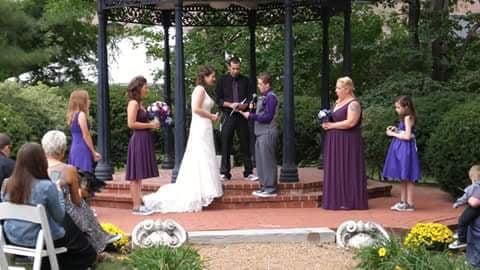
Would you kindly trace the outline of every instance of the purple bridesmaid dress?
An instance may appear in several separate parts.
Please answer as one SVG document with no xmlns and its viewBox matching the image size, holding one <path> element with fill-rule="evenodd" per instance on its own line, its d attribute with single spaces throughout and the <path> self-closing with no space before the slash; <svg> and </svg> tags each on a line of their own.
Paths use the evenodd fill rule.
<svg viewBox="0 0 480 270">
<path fill-rule="evenodd" d="M 137 129 L 139 130 L 134 130 L 129 142 L 128 148 L 126 172 L 126 180 L 139 180 L 159 176 L 159 174 L 155 156 L 154 148 L 153 135 L 149 129 Z M 137 113 L 137 122 L 148 123 L 148 113 L 140 107 Z"/>
<path fill-rule="evenodd" d="M 78 119 L 79 112 L 75 112 L 70 128 L 72 137 L 72 142 L 68 158 L 68 163 L 84 171 L 92 172 L 94 171 L 93 164 L 93 158 L 92 154 L 87 145 L 85 141 L 79 124 Z"/>
<path fill-rule="evenodd" d="M 361 118 L 358 123 L 353 127 L 349 129 L 335 129 L 327 130 L 325 137 L 324 147 L 324 172 L 323 195 L 322 207 L 326 209 L 337 210 L 361 210 L 368 209 L 367 180 L 365 168 L 365 163 L 363 149 L 363 144 L 361 134 Z M 348 106 L 353 100 L 331 113 L 333 122 L 339 122 L 347 119 Z"/>
<path fill-rule="evenodd" d="M 393 137 L 385 160 L 383 171 L 383 176 L 389 180 L 418 182 L 421 177 L 420 165 L 415 138 L 408 140 L 403 140 Z M 405 131 L 405 125 L 403 121 L 401 121 L 397 128 L 400 132 Z"/>
</svg>

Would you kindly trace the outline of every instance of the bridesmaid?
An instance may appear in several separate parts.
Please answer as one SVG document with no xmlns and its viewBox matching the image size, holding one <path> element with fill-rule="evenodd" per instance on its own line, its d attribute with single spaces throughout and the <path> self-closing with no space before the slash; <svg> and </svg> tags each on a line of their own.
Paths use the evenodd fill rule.
<svg viewBox="0 0 480 270">
<path fill-rule="evenodd" d="M 88 92 L 84 90 L 76 90 L 71 93 L 68 106 L 67 117 L 67 123 L 70 127 L 72 138 L 72 142 L 68 158 L 68 163 L 84 171 L 93 172 L 94 170 L 94 162 L 100 160 L 101 156 L 95 149 L 89 129 L 88 119 L 90 102 Z"/>
<path fill-rule="evenodd" d="M 326 132 L 324 146 L 324 158 L 325 162 L 324 171 L 324 175 L 323 198 L 322 207 L 326 209 L 339 210 L 362 210 L 368 208 L 367 187 L 365 165 L 361 132 L 361 125 L 362 109 L 354 94 L 354 88 L 353 81 L 348 77 L 342 77 L 337 80 L 336 87 L 337 100 L 332 115 L 333 122 L 323 122 L 322 127 Z"/>
<path fill-rule="evenodd" d="M 148 88 L 146 79 L 142 76 L 137 76 L 128 84 L 128 94 L 127 123 L 129 128 L 134 131 L 129 141 L 128 149 L 126 175 L 126 180 L 130 181 L 130 190 L 133 202 L 133 214 L 140 215 L 148 215 L 154 212 L 143 205 L 141 190 L 141 180 L 146 178 L 157 177 L 159 174 L 154 151 L 154 146 L 151 129 L 158 129 L 161 124 L 157 121 L 148 122 L 148 114 L 143 105 L 143 99 L 148 93 Z"/>
</svg>

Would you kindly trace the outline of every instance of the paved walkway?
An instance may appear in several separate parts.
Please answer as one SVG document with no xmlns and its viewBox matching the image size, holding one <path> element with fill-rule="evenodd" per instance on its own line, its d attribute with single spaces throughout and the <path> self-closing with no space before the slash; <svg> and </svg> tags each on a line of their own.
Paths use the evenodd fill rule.
<svg viewBox="0 0 480 270">
<path fill-rule="evenodd" d="M 344 221 L 349 219 L 374 221 L 390 229 L 399 230 L 409 229 L 418 222 L 438 222 L 447 225 L 455 225 L 462 209 L 452 209 L 452 201 L 448 194 L 442 192 L 439 188 L 427 186 L 417 186 L 415 192 L 417 210 L 413 212 L 395 212 L 388 209 L 399 199 L 399 185 L 394 185 L 392 192 L 392 197 L 378 198 L 369 200 L 369 210 L 361 211 L 328 211 L 320 208 L 263 209 L 215 210 L 209 210 L 197 213 L 156 214 L 151 216 L 138 216 L 132 215 L 130 210 L 95 207 L 101 222 L 111 222 L 129 233 L 137 223 L 145 219 L 162 219 L 171 218 L 177 221 L 189 231 L 210 230 L 253 229 L 307 227 L 327 227 L 335 229 Z"/>
</svg>

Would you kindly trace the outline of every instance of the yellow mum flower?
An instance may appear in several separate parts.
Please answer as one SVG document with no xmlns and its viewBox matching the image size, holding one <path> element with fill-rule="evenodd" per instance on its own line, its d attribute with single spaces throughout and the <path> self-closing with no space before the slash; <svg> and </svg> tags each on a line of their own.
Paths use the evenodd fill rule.
<svg viewBox="0 0 480 270">
<path fill-rule="evenodd" d="M 404 244 L 411 247 L 416 247 L 421 245 L 430 246 L 438 244 L 447 244 L 453 241 L 453 234 L 451 230 L 443 224 L 435 223 L 417 223 L 412 229 L 405 239 Z"/>
<path fill-rule="evenodd" d="M 387 253 L 387 252 L 386 248 L 382 247 L 378 249 L 378 254 L 380 257 L 384 257 Z"/>
<path fill-rule="evenodd" d="M 394 270 L 403 270 L 401 267 L 397 265 L 398 266 L 395 266 Z"/>
<path fill-rule="evenodd" d="M 125 232 L 113 224 L 109 223 L 102 223 L 101 226 L 103 230 L 110 234 L 117 234 L 122 235 L 120 239 L 113 243 L 113 245 L 118 251 L 123 252 L 123 250 L 127 247 L 129 243 L 129 239 Z"/>
</svg>

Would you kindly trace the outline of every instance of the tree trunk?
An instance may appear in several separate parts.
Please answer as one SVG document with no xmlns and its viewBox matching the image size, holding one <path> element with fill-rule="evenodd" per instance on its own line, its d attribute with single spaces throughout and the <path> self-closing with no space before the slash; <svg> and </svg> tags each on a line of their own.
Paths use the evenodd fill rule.
<svg viewBox="0 0 480 270">
<path fill-rule="evenodd" d="M 415 48 L 419 49 L 420 45 L 419 37 L 418 32 L 418 28 L 420 16 L 420 12 L 421 8 L 420 0 L 408 0 L 407 3 L 409 4 L 408 17 L 408 24 L 409 34 L 411 41 L 412 46 Z"/>
<path fill-rule="evenodd" d="M 442 25 L 448 18 L 448 0 L 429 0 L 430 4 L 431 10 L 432 32 L 437 34 L 437 37 L 433 39 L 431 46 L 432 46 L 432 57 L 433 63 L 431 76 L 433 80 L 444 81 L 448 80 L 448 73 L 449 61 L 447 56 L 448 50 L 448 45 L 446 35 L 442 30 Z"/>
</svg>

